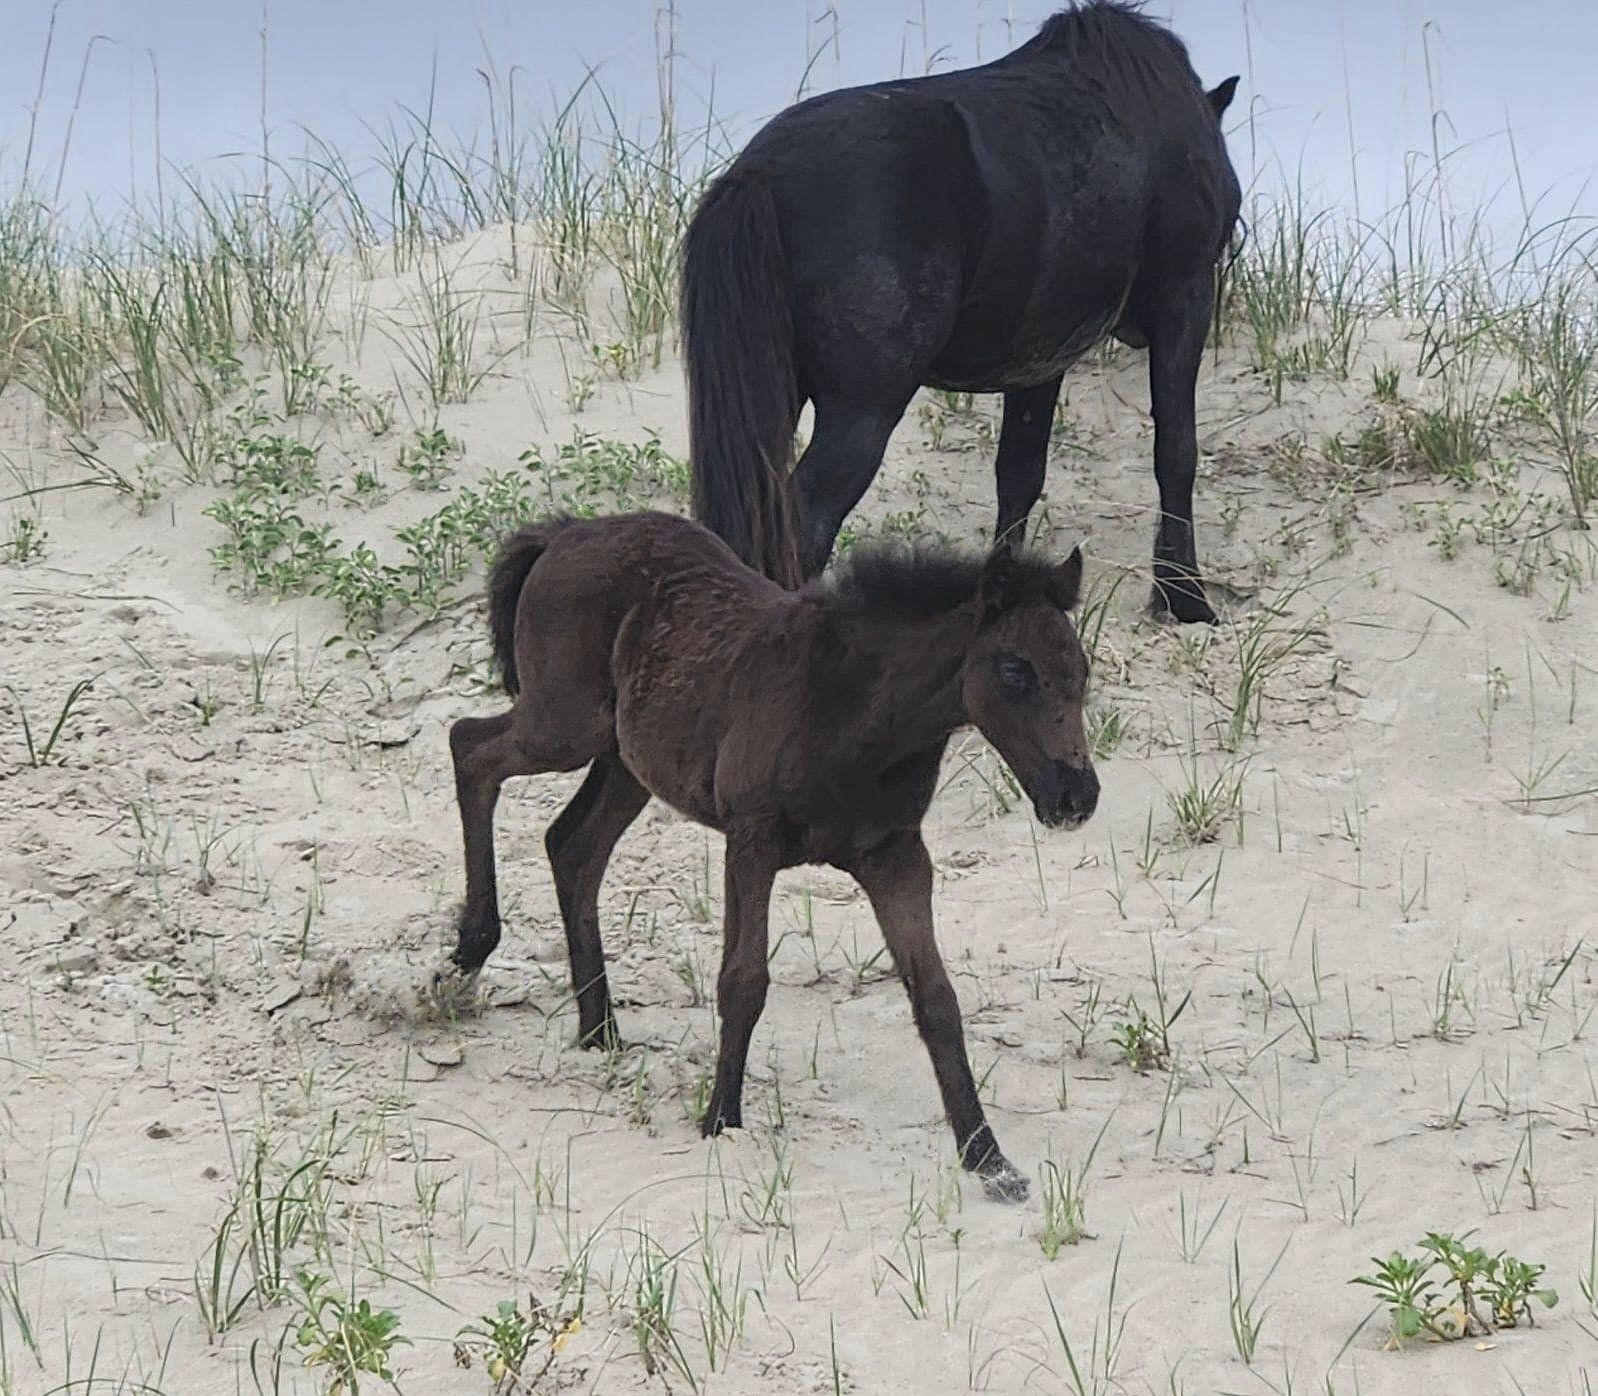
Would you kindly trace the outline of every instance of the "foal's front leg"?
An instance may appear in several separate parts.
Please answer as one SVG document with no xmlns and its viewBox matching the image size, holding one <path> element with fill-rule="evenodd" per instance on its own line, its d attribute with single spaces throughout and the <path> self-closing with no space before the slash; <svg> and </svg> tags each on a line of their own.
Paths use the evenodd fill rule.
<svg viewBox="0 0 1598 1396">
<path fill-rule="evenodd" d="M 578 1045 L 611 1049 L 620 1041 L 610 999 L 598 918 L 598 896 L 608 862 L 618 840 L 646 806 L 649 795 L 614 754 L 597 758 L 578 793 L 551 826 L 545 840 L 567 938 L 574 996 L 579 1010 Z"/>
<path fill-rule="evenodd" d="M 701 1126 L 704 1136 L 718 1135 L 725 1127 L 742 1128 L 741 1095 L 749 1042 L 766 1000 L 769 983 L 767 952 L 769 902 L 777 866 L 766 849 L 729 838 L 726 852 L 724 950 L 717 988 L 720 1042 L 715 1084 Z"/>
<path fill-rule="evenodd" d="M 1021 1202 L 1028 1194 L 1028 1181 L 1003 1155 L 986 1120 L 965 1049 L 959 1004 L 935 942 L 931 900 L 932 864 L 919 832 L 906 832 L 892 837 L 850 869 L 869 897 L 887 945 L 908 992 L 918 1030 L 927 1046 L 963 1167 L 980 1175 L 991 1199 Z"/>
</svg>

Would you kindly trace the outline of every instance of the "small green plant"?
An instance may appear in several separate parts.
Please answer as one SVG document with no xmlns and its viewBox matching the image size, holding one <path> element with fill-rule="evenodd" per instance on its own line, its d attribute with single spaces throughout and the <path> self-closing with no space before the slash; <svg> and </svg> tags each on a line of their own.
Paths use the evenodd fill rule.
<svg viewBox="0 0 1598 1396">
<path fill-rule="evenodd" d="M 1064 1247 L 1075 1245 L 1088 1236 L 1085 1227 L 1085 1194 L 1088 1172 L 1109 1124 L 1108 1117 L 1080 1164 L 1069 1163 L 1063 1169 L 1052 1160 L 1045 1160 L 1040 1168 L 1043 1220 L 1038 1239 L 1045 1258 L 1054 1261 Z"/>
<path fill-rule="evenodd" d="M 654 504 L 663 496 L 670 501 L 685 502 L 690 488 L 687 463 L 667 453 L 658 437 L 651 434 L 641 444 L 608 440 L 578 428 L 551 460 L 536 447 L 523 452 L 519 458 L 525 469 L 541 479 L 549 503 L 579 516 L 591 516 L 616 508 L 624 509 Z"/>
<path fill-rule="evenodd" d="M 398 462 L 401 470 L 410 476 L 413 486 L 420 490 L 438 490 L 443 488 L 445 478 L 450 472 L 449 458 L 462 452 L 462 444 L 453 439 L 441 428 L 435 427 L 425 431 L 419 429 L 414 432 L 412 442 L 400 446 Z"/>
<path fill-rule="evenodd" d="M 1349 1281 L 1372 1290 L 1388 1310 L 1392 1346 L 1401 1347 L 1405 1341 L 1424 1335 L 1432 1341 L 1452 1341 L 1501 1329 L 1534 1324 L 1532 1300 L 1551 1310 L 1558 1302 L 1557 1291 L 1539 1284 L 1546 1267 L 1525 1262 L 1504 1251 L 1493 1255 L 1450 1234 L 1432 1232 L 1419 1242 L 1420 1256 L 1394 1251 L 1385 1260 L 1373 1257 L 1374 1271 Z"/>
<path fill-rule="evenodd" d="M 403 602 L 406 597 L 404 575 L 399 567 L 382 563 L 368 544 L 360 543 L 348 554 L 336 557 L 329 562 L 317 591 L 341 603 L 352 632 L 359 637 L 374 635 L 382 628 L 385 610 L 388 606 Z"/>
<path fill-rule="evenodd" d="M 531 1294 L 525 1314 L 513 1301 L 500 1300 L 493 1315 L 482 1316 L 476 1323 L 464 1325 L 458 1332 L 454 1345 L 454 1361 L 463 1369 L 469 1369 L 479 1357 L 497 1396 L 509 1396 L 535 1390 L 571 1337 L 581 1329 L 581 1321 L 574 1313 L 561 1318 Z M 541 1340 L 545 1342 L 542 1362 L 535 1368 L 528 1362 Z"/>
<path fill-rule="evenodd" d="M 1170 1055 L 1168 1039 L 1165 1032 L 1137 1003 L 1135 999 L 1128 999 L 1127 1006 L 1129 1016 L 1117 1025 L 1111 1035 L 1110 1041 L 1120 1052 L 1127 1065 L 1141 1074 L 1169 1065 Z"/>
<path fill-rule="evenodd" d="M 1229 1325 L 1237 1352 L 1247 1366 L 1252 1364 L 1270 1306 L 1259 1308 L 1259 1298 L 1286 1252 L 1286 1245 L 1250 1295 L 1245 1296 L 1238 1240 L 1234 1239 L 1233 1258 L 1228 1277 L 1228 1305 Z"/>
<path fill-rule="evenodd" d="M 11 562 L 24 564 L 40 556 L 44 551 L 48 535 L 36 518 L 28 514 L 18 513 L 13 516 L 8 537 L 0 546 Z"/>
<path fill-rule="evenodd" d="M 237 490 L 301 498 L 318 493 L 322 487 L 318 466 L 318 451 L 313 447 L 288 436 L 265 434 L 244 434 L 219 449 L 214 463 L 227 469 L 227 483 Z"/>
<path fill-rule="evenodd" d="M 1190 765 L 1184 760 L 1182 764 L 1183 785 L 1167 794 L 1167 803 L 1173 817 L 1176 833 L 1183 842 L 1192 847 L 1216 841 L 1227 822 L 1239 819 L 1242 807 L 1243 762 L 1230 762 L 1207 779 L 1201 774 L 1196 761 Z"/>
<path fill-rule="evenodd" d="M 295 1328 L 294 1345 L 303 1353 L 306 1366 L 328 1366 L 332 1379 L 327 1396 L 358 1396 L 361 1375 L 372 1375 L 393 1386 L 396 1381 L 390 1364 L 395 1346 L 410 1342 L 399 1333 L 400 1319 L 392 1310 L 374 1310 L 366 1299 L 353 1303 L 336 1289 L 328 1276 L 301 1268 L 295 1275 L 301 1298 L 301 1313 Z"/>
<path fill-rule="evenodd" d="M 1122 709 L 1106 706 L 1090 705 L 1086 714 L 1089 741 L 1095 760 L 1109 759 L 1119 747 L 1127 735 L 1127 721 Z"/>
<path fill-rule="evenodd" d="M 95 678 L 77 681 L 69 692 L 58 712 L 54 725 L 42 746 L 37 744 L 25 705 L 16 689 L 8 685 L 6 689 L 16 710 L 21 726 L 30 766 L 38 768 L 47 764 L 78 701 L 94 686 Z"/>
</svg>

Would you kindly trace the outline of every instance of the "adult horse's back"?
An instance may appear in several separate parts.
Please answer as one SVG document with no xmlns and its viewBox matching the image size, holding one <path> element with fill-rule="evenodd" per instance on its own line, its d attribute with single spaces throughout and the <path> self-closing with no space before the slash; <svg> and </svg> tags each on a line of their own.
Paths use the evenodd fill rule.
<svg viewBox="0 0 1598 1396">
<path fill-rule="evenodd" d="M 1148 350 L 1160 516 L 1155 546 L 1154 604 L 1185 621 L 1213 620 L 1198 572 L 1191 519 L 1196 449 L 1194 389 L 1214 300 L 1215 266 L 1236 224 L 1240 193 L 1219 126 L 1238 79 L 1205 92 L 1179 39 L 1126 4 L 1094 0 L 1050 18 L 1032 40 L 995 62 L 967 70 L 838 91 L 798 104 L 773 119 L 708 191 L 688 230 L 683 273 L 684 340 L 689 386 L 695 513 L 749 563 L 788 585 L 825 567 L 839 528 L 878 470 L 889 436 L 919 386 L 1004 393 L 1004 414 L 996 465 L 999 538 L 1020 530 L 1041 491 L 1053 411 L 1065 369 L 1110 333 Z M 804 401 L 815 404 L 814 437 L 794 471 L 791 443 Z"/>
</svg>

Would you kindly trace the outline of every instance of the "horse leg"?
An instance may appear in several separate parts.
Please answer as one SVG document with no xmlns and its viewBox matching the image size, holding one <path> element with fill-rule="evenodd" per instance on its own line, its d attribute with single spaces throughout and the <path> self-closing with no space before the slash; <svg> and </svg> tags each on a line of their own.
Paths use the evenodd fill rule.
<svg viewBox="0 0 1598 1396">
<path fill-rule="evenodd" d="M 815 400 L 815 432 L 796 469 L 793 485 L 800 508 L 801 569 L 806 579 L 819 574 L 826 565 L 842 523 L 866 491 L 879 468 L 889 439 L 912 395 L 907 392 L 891 401 L 865 406 L 828 396 Z"/>
<path fill-rule="evenodd" d="M 994 541 L 1024 544 L 1027 519 L 1043 488 L 1053 416 L 1063 378 L 1057 377 L 1045 383 L 1004 393 L 1002 426 L 995 465 L 998 497 L 998 512 Z"/>
<path fill-rule="evenodd" d="M 1213 623 L 1217 619 L 1206 598 L 1197 563 L 1192 512 L 1192 496 L 1197 463 L 1195 390 L 1213 306 L 1213 281 L 1208 271 L 1164 298 L 1148 324 L 1151 407 L 1155 426 L 1155 468 L 1160 498 L 1160 517 L 1154 555 L 1154 586 L 1150 604 L 1155 613 L 1168 613 L 1180 621 Z"/>
<path fill-rule="evenodd" d="M 466 873 L 466 897 L 458 925 L 458 943 L 450 959 L 461 975 L 474 976 L 499 943 L 500 929 L 493 831 L 494 811 L 505 778 L 530 772 L 514 737 L 515 710 L 489 718 L 464 717 L 452 725 L 449 735 L 464 842 Z"/>
<path fill-rule="evenodd" d="M 650 795 L 615 755 L 608 755 L 595 760 L 580 790 L 548 829 L 545 840 L 567 937 L 573 989 L 579 1012 L 579 1046 L 612 1048 L 620 1042 L 610 1000 L 598 919 L 598 894 L 614 845 L 646 806 Z"/>
<path fill-rule="evenodd" d="M 715 1084 L 700 1128 L 705 1136 L 720 1134 L 724 1128 L 742 1128 L 741 1097 L 747 1054 L 752 1034 L 765 1004 L 769 982 L 767 954 L 769 902 L 777 864 L 759 845 L 747 845 L 729 838 L 726 856 L 724 949 L 717 987 L 720 1041 Z"/>
<path fill-rule="evenodd" d="M 501 926 L 498 902 L 493 825 L 495 811 L 503 782 L 511 777 L 582 768 L 611 737 L 611 718 L 601 704 L 591 707 L 592 731 L 575 730 L 568 716 L 564 726 L 536 699 L 525 692 L 511 710 L 490 718 L 465 717 L 452 724 L 449 735 L 464 842 L 466 895 L 458 925 L 458 940 L 449 962 L 434 978 L 434 989 L 449 1001 L 459 987 L 445 984 L 447 970 L 469 983 L 498 944 Z"/>
<path fill-rule="evenodd" d="M 1000 1201 L 1021 1201 L 1028 1195 L 1027 1179 L 1004 1157 L 985 1118 L 965 1048 L 958 1000 L 935 943 L 932 910 L 932 864 L 919 831 L 896 834 L 848 869 L 868 895 L 900 977 L 909 994 L 915 1022 L 929 1053 L 963 1167 L 980 1175 L 989 1196 Z"/>
</svg>

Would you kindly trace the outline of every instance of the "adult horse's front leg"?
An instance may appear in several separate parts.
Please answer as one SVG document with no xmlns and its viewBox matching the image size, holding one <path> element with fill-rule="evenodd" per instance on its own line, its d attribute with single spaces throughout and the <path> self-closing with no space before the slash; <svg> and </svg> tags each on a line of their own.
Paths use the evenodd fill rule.
<svg viewBox="0 0 1598 1396">
<path fill-rule="evenodd" d="M 1028 1191 L 1027 1179 L 1004 1157 L 986 1120 L 965 1049 L 959 1004 L 935 942 L 932 909 L 932 864 L 919 832 L 904 832 L 889 839 L 850 869 L 869 897 L 887 945 L 910 998 L 916 1025 L 927 1047 L 963 1167 L 980 1175 L 989 1196 L 1000 1201 L 1024 1201 Z"/>
<path fill-rule="evenodd" d="M 1023 545 L 1028 517 L 1041 494 L 1045 478 L 1048 446 L 1062 377 L 1057 377 L 1043 384 L 1004 393 L 1002 426 L 995 464 L 998 505 L 994 541 Z"/>
<path fill-rule="evenodd" d="M 1213 278 L 1207 269 L 1202 276 L 1163 297 L 1145 324 L 1149 338 L 1149 376 L 1155 432 L 1155 467 L 1160 499 L 1160 517 L 1154 553 L 1154 586 L 1150 604 L 1155 613 L 1168 613 L 1181 622 L 1214 623 L 1217 617 L 1207 601 L 1197 562 L 1192 507 L 1197 461 L 1195 391 L 1213 304 Z"/>
<path fill-rule="evenodd" d="M 741 1095 L 750 1039 L 765 1004 L 769 982 L 767 954 L 769 901 L 778 865 L 764 844 L 729 837 L 726 854 L 724 948 L 717 988 L 720 1040 L 716 1077 L 708 1107 L 700 1125 L 705 1136 L 717 1135 L 725 1128 L 742 1128 Z"/>
<path fill-rule="evenodd" d="M 913 392 L 913 388 L 867 405 L 824 395 L 815 401 L 815 432 L 796 468 L 793 485 L 797 498 L 801 532 L 800 559 L 804 577 L 810 578 L 824 570 L 844 519 L 862 498 L 882 463 L 887 443 Z"/>
</svg>

